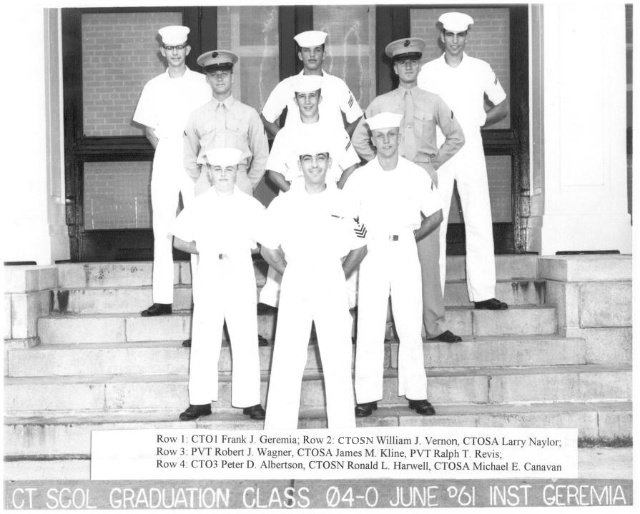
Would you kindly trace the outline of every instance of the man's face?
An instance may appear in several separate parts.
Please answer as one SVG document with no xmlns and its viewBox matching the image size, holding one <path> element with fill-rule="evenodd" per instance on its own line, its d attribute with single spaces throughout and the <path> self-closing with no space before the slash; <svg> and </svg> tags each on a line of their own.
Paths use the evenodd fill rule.
<svg viewBox="0 0 640 514">
<path fill-rule="evenodd" d="M 321 100 L 321 90 L 301 93 L 295 92 L 295 101 L 300 111 L 300 115 L 302 119 L 312 119 L 318 116 L 319 104 Z"/>
<path fill-rule="evenodd" d="M 444 44 L 445 48 L 445 52 L 450 55 L 460 55 L 464 51 L 468 37 L 468 31 L 460 32 L 445 31 L 441 32 L 441 40 Z"/>
<path fill-rule="evenodd" d="M 397 153 L 399 141 L 399 127 L 394 127 L 392 128 L 387 128 L 377 129 L 372 131 L 372 144 L 376 147 L 378 155 L 384 158 L 391 158 Z"/>
<path fill-rule="evenodd" d="M 298 52 L 298 57 L 303 63 L 304 69 L 310 71 L 314 71 L 320 69 L 322 65 L 324 58 L 324 50 L 322 44 L 321 46 L 307 47 L 302 47 Z"/>
<path fill-rule="evenodd" d="M 323 152 L 314 155 L 306 154 L 300 156 L 298 161 L 299 167 L 303 174 L 305 182 L 305 184 L 321 185 L 325 183 L 326 175 L 331 165 L 331 159 L 328 153 Z"/>
<path fill-rule="evenodd" d="M 207 81 L 212 89 L 214 95 L 225 95 L 230 92 L 233 82 L 233 74 L 232 70 L 218 70 L 206 72 Z"/>
<path fill-rule="evenodd" d="M 207 164 L 207 176 L 212 186 L 219 192 L 227 192 L 233 190 L 237 177 L 237 165 L 228 166 L 212 165 Z"/>
<path fill-rule="evenodd" d="M 421 62 L 419 58 L 408 58 L 404 59 L 402 58 L 394 61 L 394 71 L 398 76 L 401 84 L 412 83 L 416 83 L 421 66 Z"/>
<path fill-rule="evenodd" d="M 185 43 L 179 45 L 164 45 L 161 49 L 161 53 L 167 60 L 169 67 L 175 68 L 179 68 L 185 65 L 186 57 L 190 52 L 191 47 Z"/>
</svg>

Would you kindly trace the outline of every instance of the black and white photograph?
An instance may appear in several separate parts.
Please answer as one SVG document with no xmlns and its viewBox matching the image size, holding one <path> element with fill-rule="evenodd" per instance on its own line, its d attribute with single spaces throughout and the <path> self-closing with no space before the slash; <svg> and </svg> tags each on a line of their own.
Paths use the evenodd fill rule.
<svg viewBox="0 0 640 514">
<path fill-rule="evenodd" d="M 5 6 L 5 53 L 3 149 L 9 165 L 2 179 L 3 232 L 1 284 L 4 340 L 4 510 L 280 509 L 525 508 L 611 508 L 630 513 L 634 503 L 633 386 L 633 286 L 634 122 L 635 5 L 621 1 L 322 3 L 37 0 Z"/>
</svg>

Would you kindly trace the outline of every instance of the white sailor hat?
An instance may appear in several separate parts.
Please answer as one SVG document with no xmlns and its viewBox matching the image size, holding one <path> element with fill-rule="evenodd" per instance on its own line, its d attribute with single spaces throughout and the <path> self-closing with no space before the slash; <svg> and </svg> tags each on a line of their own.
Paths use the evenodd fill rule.
<svg viewBox="0 0 640 514">
<path fill-rule="evenodd" d="M 303 93 L 315 91 L 322 89 L 322 76 L 316 75 L 308 75 L 300 74 L 293 77 L 293 88 L 294 92 L 299 93 Z"/>
<path fill-rule="evenodd" d="M 385 54 L 389 57 L 395 60 L 404 56 L 411 57 L 421 58 L 427 43 L 422 38 L 405 38 L 403 39 L 396 40 L 388 44 L 385 48 Z"/>
<path fill-rule="evenodd" d="M 296 152 L 299 157 L 306 155 L 316 155 L 322 153 L 330 154 L 330 148 L 329 144 L 325 140 L 317 138 L 309 138 L 302 141 L 301 140 L 299 144 L 296 148 Z"/>
<path fill-rule="evenodd" d="M 243 153 L 240 149 L 234 148 L 230 148 L 210 147 L 210 148 L 203 150 L 199 156 L 197 162 L 200 164 L 208 164 L 212 166 L 220 166 L 225 167 L 230 166 L 234 166 L 240 163 Z"/>
<path fill-rule="evenodd" d="M 158 32 L 162 39 L 163 44 L 169 46 L 179 45 L 185 43 L 187 39 L 190 29 L 184 26 L 168 26 L 161 28 Z"/>
<path fill-rule="evenodd" d="M 399 127 L 402 119 L 404 115 L 388 112 L 383 112 L 365 120 L 371 130 L 378 130 L 386 128 L 392 128 Z"/>
<path fill-rule="evenodd" d="M 217 69 L 223 70 L 228 69 L 232 69 L 234 64 L 238 61 L 238 55 L 228 50 L 214 50 L 201 54 L 197 59 L 197 64 L 206 70 L 214 71 Z"/>
<path fill-rule="evenodd" d="M 316 46 L 320 46 L 324 44 L 328 35 L 326 32 L 320 31 L 310 30 L 312 31 L 307 31 L 297 34 L 294 38 L 299 47 L 303 48 L 307 48 Z"/>
<path fill-rule="evenodd" d="M 466 14 L 458 12 L 448 12 L 440 16 L 438 20 L 441 23 L 444 30 L 457 33 L 466 31 L 474 22 L 473 18 Z"/>
</svg>

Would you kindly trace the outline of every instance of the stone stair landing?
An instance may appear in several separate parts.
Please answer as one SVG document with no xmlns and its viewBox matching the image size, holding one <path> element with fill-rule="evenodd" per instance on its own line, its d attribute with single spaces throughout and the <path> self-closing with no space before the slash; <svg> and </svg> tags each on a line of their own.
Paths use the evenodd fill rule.
<svg viewBox="0 0 640 514">
<path fill-rule="evenodd" d="M 191 280 L 188 262 L 176 262 L 174 315 L 143 319 L 138 313 L 151 303 L 151 263 L 92 263 L 10 269 L 7 284 L 9 330 L 5 335 L 5 442 L 6 478 L 16 478 L 35 471 L 42 478 L 88 479 L 92 429 L 171 428 L 256 429 L 262 424 L 248 419 L 230 405 L 231 350 L 224 336 L 218 369 L 220 373 L 219 400 L 213 406 L 213 414 L 185 424 L 176 417 L 188 405 L 188 350 L 180 345 L 188 337 L 191 320 Z M 448 258 L 446 296 L 448 328 L 464 337 L 459 345 L 424 341 L 429 397 L 438 412 L 435 417 L 422 417 L 407 408 L 405 399 L 397 396 L 398 344 L 390 317 L 385 348 L 384 397 L 372 417 L 358 420 L 359 426 L 440 426 L 577 427 L 581 437 L 606 438 L 632 435 L 631 373 L 630 258 L 575 259 L 528 256 L 497 256 L 497 296 L 511 304 L 507 311 L 474 311 L 466 293 L 464 257 Z M 316 343 L 311 340 L 301 393 L 300 428 L 325 427 L 325 401 L 321 364 Z M 266 398 L 273 347 L 260 347 L 262 398 Z M 277 318 L 272 314 L 258 316 L 260 334 L 271 340 Z M 262 287 L 266 272 L 265 263 L 255 260 L 256 286 Z"/>
</svg>

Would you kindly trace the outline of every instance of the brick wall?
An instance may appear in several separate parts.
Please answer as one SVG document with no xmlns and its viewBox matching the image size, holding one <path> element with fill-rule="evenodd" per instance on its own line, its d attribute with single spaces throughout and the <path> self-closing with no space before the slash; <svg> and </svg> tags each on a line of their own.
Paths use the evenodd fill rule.
<svg viewBox="0 0 640 514">
<path fill-rule="evenodd" d="M 132 122 L 132 117 L 144 84 L 153 77 L 165 71 L 165 64 L 159 52 L 159 42 L 157 31 L 164 26 L 182 23 L 181 13 L 101 13 L 99 14 L 83 14 L 82 19 L 82 58 L 83 80 L 84 130 L 85 136 L 134 136 L 143 135 L 143 130 Z"/>
<path fill-rule="evenodd" d="M 84 225 L 86 230 L 102 229 L 151 228 L 151 207 L 150 198 L 151 162 L 90 162 L 84 164 Z"/>
<path fill-rule="evenodd" d="M 474 20 L 465 52 L 470 55 L 484 60 L 490 63 L 508 96 L 510 92 L 509 43 L 509 11 L 505 8 L 466 8 L 459 11 L 470 15 Z M 436 58 L 442 54 L 442 49 L 439 45 L 439 32 L 436 26 L 436 22 L 440 15 L 451 10 L 450 8 L 423 8 L 419 9 L 411 9 L 411 36 L 425 38 L 427 45 L 423 58 L 423 62 L 427 62 Z M 490 128 L 510 128 L 509 115 L 503 120 Z"/>
</svg>

